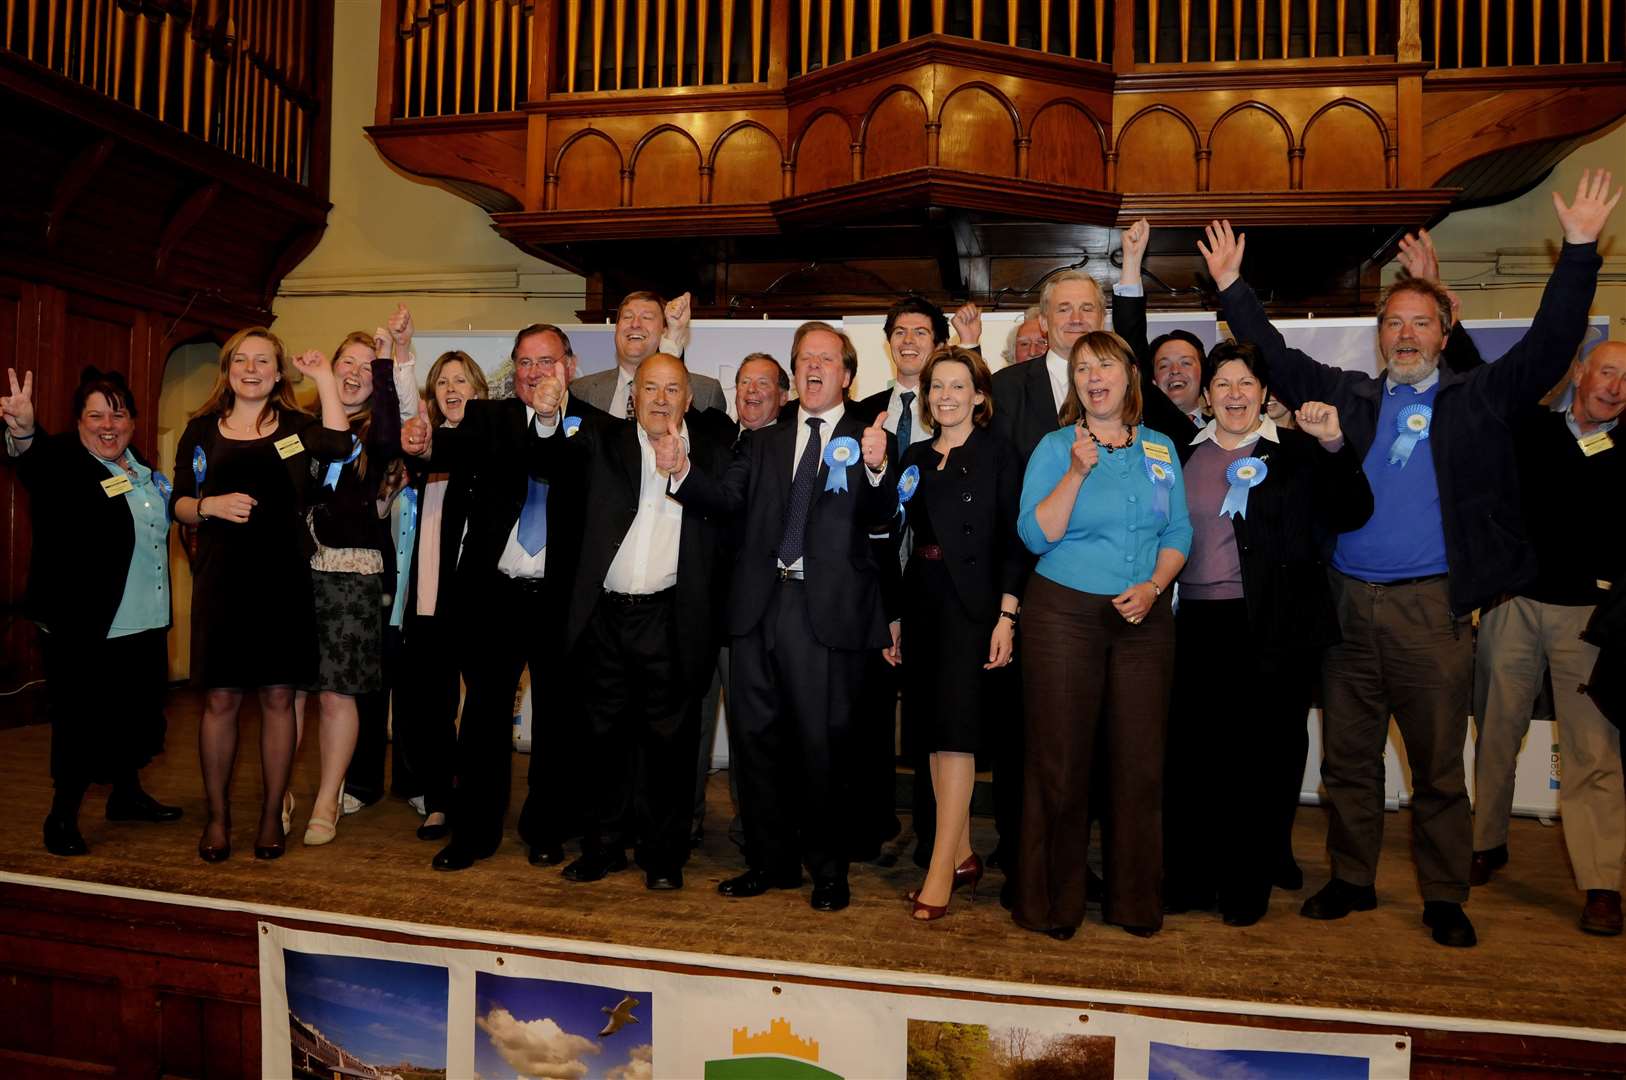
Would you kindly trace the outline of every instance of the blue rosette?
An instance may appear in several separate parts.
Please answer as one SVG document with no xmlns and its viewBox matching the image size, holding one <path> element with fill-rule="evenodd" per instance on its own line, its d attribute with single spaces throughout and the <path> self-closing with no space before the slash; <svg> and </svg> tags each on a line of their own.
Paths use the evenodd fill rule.
<svg viewBox="0 0 1626 1080">
<path fill-rule="evenodd" d="M 580 428 L 582 421 L 580 417 L 576 416 L 568 416 L 564 418 L 563 425 L 564 433 L 567 438 L 574 436 Z"/>
<path fill-rule="evenodd" d="M 825 449 L 823 461 L 828 468 L 825 490 L 829 492 L 845 492 L 848 488 L 846 474 L 849 467 L 860 459 L 861 452 L 859 443 L 853 437 L 844 436 L 832 439 Z"/>
<path fill-rule="evenodd" d="M 207 469 L 207 461 L 206 454 L 202 446 L 195 447 L 191 465 L 196 485 L 195 493 L 200 499 Z"/>
<path fill-rule="evenodd" d="M 151 477 L 154 486 L 167 505 L 173 491 L 173 484 L 160 472 L 153 470 Z"/>
<path fill-rule="evenodd" d="M 1418 442 L 1428 438 L 1431 425 L 1432 409 L 1427 404 L 1415 403 L 1403 407 L 1398 413 L 1396 422 L 1397 434 L 1391 446 L 1388 457 L 1388 464 L 1404 468 Z"/>
<path fill-rule="evenodd" d="M 323 482 L 323 486 L 329 489 L 335 489 L 344 465 L 354 462 L 359 456 L 361 449 L 361 445 L 357 436 L 351 435 L 352 445 L 350 454 L 341 461 L 330 462 L 327 467 Z"/>
<path fill-rule="evenodd" d="M 1268 475 L 1268 468 L 1265 462 L 1257 457 L 1249 456 L 1233 462 L 1226 470 L 1226 479 L 1229 487 L 1220 510 L 1220 516 L 1234 517 L 1239 515 L 1245 518 L 1249 490 L 1262 482 Z"/>
<path fill-rule="evenodd" d="M 1156 460 L 1150 457 L 1143 457 L 1145 471 L 1153 486 L 1153 510 L 1165 519 L 1169 518 L 1170 495 L 1174 482 L 1174 471 L 1170 465 Z"/>
<path fill-rule="evenodd" d="M 919 466 L 911 465 L 904 472 L 897 484 L 898 506 L 898 513 L 902 513 L 905 505 L 915 494 L 918 489 L 920 478 Z"/>
</svg>

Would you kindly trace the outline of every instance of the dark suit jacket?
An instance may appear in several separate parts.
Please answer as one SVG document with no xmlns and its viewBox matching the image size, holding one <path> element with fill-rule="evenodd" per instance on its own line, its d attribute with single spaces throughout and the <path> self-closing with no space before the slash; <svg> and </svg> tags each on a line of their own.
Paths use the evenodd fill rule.
<svg viewBox="0 0 1626 1080">
<path fill-rule="evenodd" d="M 51 436 L 38 426 L 30 449 L 14 460 L 0 448 L 0 459 L 16 465 L 20 479 L 31 495 L 32 555 L 24 606 L 27 617 L 48 627 L 53 634 L 89 640 L 104 640 L 124 595 L 135 539 L 134 523 L 124 496 L 109 497 L 100 485 L 112 475 L 84 447 L 75 430 Z M 149 465 L 131 446 L 131 451 L 143 465 Z"/>
<path fill-rule="evenodd" d="M 472 469 L 448 475 L 446 493 L 442 506 L 439 533 L 439 550 L 436 611 L 438 616 L 451 610 L 453 582 L 458 569 L 463 533 L 473 501 L 477 475 Z M 410 487 L 417 493 L 420 516 L 418 532 L 414 539 L 414 549 L 409 571 L 406 613 L 410 616 L 416 612 L 423 536 L 421 515 L 426 489 L 433 474 L 430 468 L 418 459 L 407 456 Z"/>
<path fill-rule="evenodd" d="M 933 476 L 934 483 L 923 484 L 905 508 L 906 514 L 922 502 L 944 556 L 943 565 L 968 616 L 980 620 L 996 618 L 1002 594 L 1020 595 L 1033 560 L 1015 530 L 1024 471 L 1011 444 L 986 429 L 976 428 L 964 444 L 950 453 L 947 468 Z M 917 466 L 923 475 L 938 468 L 939 456 L 929 440 L 916 443 L 903 455 L 902 468 Z"/>
<path fill-rule="evenodd" d="M 581 413 L 582 423 L 574 435 L 567 435 L 562 424 L 550 438 L 532 437 L 530 458 L 535 475 L 551 484 L 573 481 L 583 485 L 585 497 L 582 530 L 566 622 L 566 652 L 575 647 L 600 600 L 607 573 L 636 517 L 641 490 L 642 464 L 636 424 L 594 411 Z M 679 664 L 688 691 L 697 695 L 705 692 L 715 665 L 720 627 L 720 582 L 729 524 L 727 516 L 685 505 L 679 544 L 675 607 Z M 704 414 L 691 411 L 685 418 L 690 440 L 690 470 L 719 480 L 731 457 L 732 426 L 723 415 L 709 410 Z"/>
<path fill-rule="evenodd" d="M 618 377 L 617 368 L 613 367 L 607 371 L 583 375 L 572 382 L 571 393 L 599 409 L 608 412 L 613 404 L 610 400 L 614 393 Z M 690 372 L 690 380 L 693 410 L 716 410 L 726 412 L 727 402 L 723 389 L 717 379 L 697 372 Z"/>
<path fill-rule="evenodd" d="M 827 648 L 855 650 L 886 647 L 891 643 L 883 615 L 878 568 L 869 539 L 871 532 L 886 532 L 897 511 L 896 476 L 890 468 L 878 485 L 870 484 L 861 461 L 848 467 L 846 492 L 825 491 L 829 469 L 821 460 L 806 529 L 804 560 L 807 603 L 815 636 Z M 693 469 L 675 493 L 680 502 L 718 513 L 744 515 L 741 541 L 732 576 L 728 632 L 735 637 L 748 634 L 762 621 L 777 586 L 777 557 L 793 473 L 798 422 L 794 419 L 750 434 L 719 479 Z M 831 436 L 858 439 L 873 416 L 863 417 L 850 402 Z"/>
<path fill-rule="evenodd" d="M 884 613 L 889 623 L 901 617 L 903 598 L 901 546 L 904 536 L 902 519 L 894 519 L 891 527 L 883 534 L 878 533 L 871 536 L 871 543 L 880 575 Z M 867 425 L 888 409 L 892 392 L 891 386 L 850 406 Z M 897 445 L 895 433 L 889 445 L 890 450 L 888 463 L 894 486 L 900 473 L 899 457 L 909 448 Z M 787 404 L 792 410 L 790 423 L 796 423 L 795 402 Z"/>
</svg>

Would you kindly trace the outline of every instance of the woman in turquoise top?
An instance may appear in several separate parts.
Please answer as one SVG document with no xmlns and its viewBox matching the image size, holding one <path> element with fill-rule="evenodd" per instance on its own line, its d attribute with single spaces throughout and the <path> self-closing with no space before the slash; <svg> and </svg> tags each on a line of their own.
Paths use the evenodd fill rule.
<svg viewBox="0 0 1626 1080">
<path fill-rule="evenodd" d="M 77 431 L 49 435 L 34 423 L 31 372 L 21 382 L 10 372 L 11 395 L 0 397 L 7 453 L 31 495 L 32 554 L 25 610 L 40 630 L 51 731 L 51 771 L 56 791 L 43 831 L 46 849 L 58 856 L 84 855 L 88 849 L 77 825 L 81 801 L 92 782 L 113 785 L 105 811 L 108 820 L 166 822 L 180 818 L 181 809 L 156 802 L 140 787 L 139 772 L 164 746 L 169 604 L 167 482 L 130 447 L 137 407 L 123 375 L 86 367 L 72 399 Z"/>
<path fill-rule="evenodd" d="M 1174 656 L 1174 631 L 1168 591 L 1184 563 L 1192 537 L 1177 453 L 1169 438 L 1141 426 L 1141 382 L 1133 354 L 1125 341 L 1106 331 L 1080 336 L 1070 352 L 1071 384 L 1060 418 L 1065 426 L 1042 439 L 1028 462 L 1017 529 L 1027 547 L 1040 557 L 1024 595 L 1022 642 L 1026 745 L 1023 820 L 1013 916 L 1019 925 L 1066 940 L 1083 920 L 1089 839 L 1087 824 L 1095 752 L 1104 753 L 1103 844 L 1107 888 L 1102 917 L 1144 937 L 1161 928 L 1161 821 L 1164 739 Z"/>
</svg>

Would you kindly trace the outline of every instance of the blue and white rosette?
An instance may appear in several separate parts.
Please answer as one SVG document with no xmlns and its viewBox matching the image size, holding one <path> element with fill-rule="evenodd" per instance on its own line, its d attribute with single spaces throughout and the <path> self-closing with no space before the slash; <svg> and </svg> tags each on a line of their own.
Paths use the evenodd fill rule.
<svg viewBox="0 0 1626 1080">
<path fill-rule="evenodd" d="M 360 455 L 361 447 L 358 437 L 351 435 L 352 445 L 350 454 L 341 461 L 330 462 L 327 467 L 323 482 L 323 486 L 329 489 L 335 489 L 344 465 L 354 462 Z"/>
<path fill-rule="evenodd" d="M 173 491 L 173 484 L 160 472 L 154 469 L 151 474 L 151 482 L 161 498 L 167 521 L 169 504 Z"/>
<path fill-rule="evenodd" d="M 824 462 L 829 469 L 825 490 L 832 492 L 844 492 L 848 488 L 846 475 L 848 467 L 860 459 L 860 444 L 851 437 L 843 436 L 832 439 L 825 449 Z"/>
<path fill-rule="evenodd" d="M 580 417 L 576 416 L 568 416 L 564 418 L 563 425 L 564 435 L 568 438 L 574 436 L 580 428 L 582 421 Z"/>
<path fill-rule="evenodd" d="M 1428 438 L 1431 425 L 1432 409 L 1427 404 L 1415 403 L 1404 407 L 1399 411 L 1396 424 L 1398 434 L 1391 445 L 1387 464 L 1405 467 L 1417 443 Z"/>
<path fill-rule="evenodd" d="M 918 466 L 912 464 L 904 472 L 897 484 L 898 506 L 898 512 L 902 513 L 905 505 L 914 495 L 917 491 L 920 479 L 920 472 Z"/>
<path fill-rule="evenodd" d="M 1262 482 L 1268 476 L 1268 468 L 1265 462 L 1257 457 L 1250 456 L 1235 461 L 1227 468 L 1225 476 L 1229 488 L 1220 509 L 1220 516 L 1234 517 L 1239 515 L 1245 518 L 1249 490 Z"/>
<path fill-rule="evenodd" d="M 1174 482 L 1174 473 L 1171 465 L 1155 460 L 1150 457 L 1143 457 L 1145 470 L 1153 485 L 1153 510 L 1167 520 L 1170 512 L 1170 495 Z"/>
<path fill-rule="evenodd" d="M 206 453 L 201 445 L 194 448 L 191 466 L 196 486 L 195 494 L 200 498 L 202 497 L 202 489 L 206 475 L 207 465 Z"/>
</svg>

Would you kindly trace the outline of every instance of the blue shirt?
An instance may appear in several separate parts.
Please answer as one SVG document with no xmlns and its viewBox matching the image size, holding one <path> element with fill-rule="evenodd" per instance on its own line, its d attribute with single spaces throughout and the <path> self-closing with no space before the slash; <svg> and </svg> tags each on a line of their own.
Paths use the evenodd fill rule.
<svg viewBox="0 0 1626 1080">
<path fill-rule="evenodd" d="M 1130 447 L 1109 452 L 1101 447 L 1098 462 L 1081 485 L 1064 533 L 1058 542 L 1047 539 L 1036 518 L 1037 505 L 1050 495 L 1069 467 L 1075 429 L 1071 425 L 1044 436 L 1028 461 L 1021 497 L 1017 531 L 1029 549 L 1040 556 L 1036 571 L 1056 583 L 1085 593 L 1113 596 L 1152 577 L 1159 550 L 1167 548 L 1188 554 L 1192 537 L 1180 465 L 1172 441 L 1162 434 L 1140 426 Z M 1157 513 L 1154 507 L 1154 484 L 1147 472 L 1143 443 L 1163 446 L 1174 481 L 1168 492 L 1168 516 Z"/>
<path fill-rule="evenodd" d="M 419 510 L 418 492 L 408 484 L 392 504 L 394 542 L 397 574 L 395 590 L 388 625 L 399 629 L 403 624 L 412 560 L 415 548 Z"/>
<path fill-rule="evenodd" d="M 130 476 L 132 488 L 123 495 L 134 525 L 134 543 L 122 598 L 109 629 L 108 638 L 116 638 L 167 627 L 170 621 L 170 604 L 168 574 L 168 531 L 167 500 L 154 484 L 152 470 L 137 462 L 127 450 L 124 457 L 132 472 L 127 472 L 119 462 L 98 458 L 114 477 Z"/>
<path fill-rule="evenodd" d="M 1378 583 L 1447 573 L 1448 568 L 1441 505 L 1434 459 L 1428 439 L 1419 440 L 1405 465 L 1388 463 L 1396 436 L 1398 413 L 1408 404 L 1423 404 L 1433 409 L 1438 389 L 1437 373 L 1413 387 L 1386 382 L 1380 406 L 1375 437 L 1362 465 L 1374 495 L 1374 513 L 1362 528 L 1338 535 L 1331 565 L 1351 578 Z"/>
</svg>

